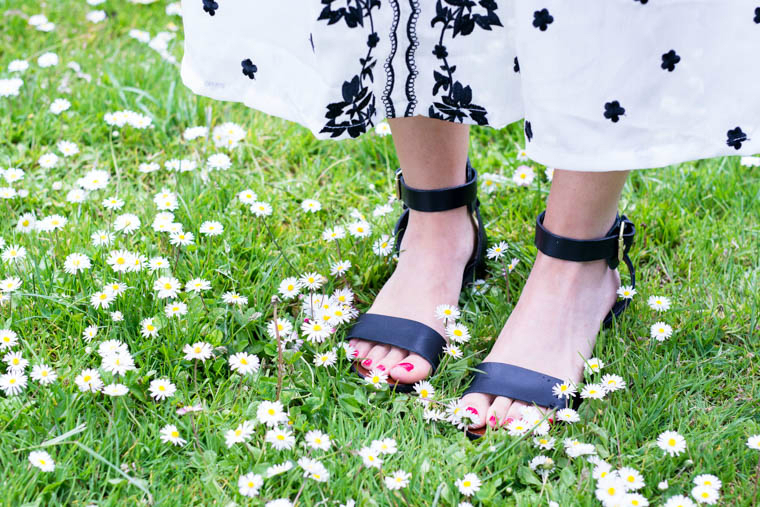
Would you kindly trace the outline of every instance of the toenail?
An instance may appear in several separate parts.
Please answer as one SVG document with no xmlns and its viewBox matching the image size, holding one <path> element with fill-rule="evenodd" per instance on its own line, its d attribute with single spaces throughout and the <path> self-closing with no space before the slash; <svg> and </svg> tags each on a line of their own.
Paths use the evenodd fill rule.
<svg viewBox="0 0 760 507">
<path fill-rule="evenodd" d="M 496 427 L 497 425 L 497 420 L 495 416 L 493 415 L 489 418 L 489 422 L 492 427 Z"/>
<path fill-rule="evenodd" d="M 408 372 L 412 371 L 414 369 L 414 365 L 410 363 L 406 362 L 402 363 L 397 364 L 397 366 L 401 367 L 407 371 Z"/>
<path fill-rule="evenodd" d="M 551 424 L 555 423 L 554 422 L 554 419 L 552 418 L 548 418 L 548 422 Z"/>
<path fill-rule="evenodd" d="M 378 370 L 385 371 L 386 369 L 387 368 L 383 365 L 378 365 L 377 368 Z"/>
<path fill-rule="evenodd" d="M 479 413 L 474 407 L 468 406 L 465 410 L 477 416 L 479 415 Z"/>
<path fill-rule="evenodd" d="M 507 425 L 514 421 L 514 418 L 510 417 L 507 417 L 504 422 L 504 425 Z"/>
<path fill-rule="evenodd" d="M 372 360 L 370 359 L 365 359 L 361 364 L 366 367 L 368 367 L 372 365 Z"/>
</svg>

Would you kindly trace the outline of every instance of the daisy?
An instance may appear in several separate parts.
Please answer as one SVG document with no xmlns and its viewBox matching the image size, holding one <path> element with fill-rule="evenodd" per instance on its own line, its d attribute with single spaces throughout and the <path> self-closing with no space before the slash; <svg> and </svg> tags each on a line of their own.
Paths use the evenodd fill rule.
<svg viewBox="0 0 760 507">
<path fill-rule="evenodd" d="M 651 309 L 662 312 L 662 311 L 666 311 L 670 308 L 671 304 L 670 299 L 666 297 L 662 296 L 650 296 L 647 301 L 647 302 Z"/>
<path fill-rule="evenodd" d="M 236 443 L 241 443 L 247 441 L 250 437 L 254 430 L 254 424 L 250 421 L 246 420 L 236 428 L 233 430 L 228 430 L 225 434 L 225 439 L 227 447 L 230 448 Z"/>
<path fill-rule="evenodd" d="M 32 379 L 38 382 L 43 385 L 48 385 L 54 382 L 57 378 L 57 374 L 55 370 L 43 363 L 38 365 L 33 366 L 32 370 L 30 375 Z"/>
<path fill-rule="evenodd" d="M 124 343 L 118 340 L 108 340 L 101 343 L 98 347 L 98 354 L 103 358 L 111 355 L 118 354 L 128 354 L 128 346 Z"/>
<path fill-rule="evenodd" d="M 642 495 L 638 493 L 628 493 L 624 496 L 623 501 L 627 506 L 636 507 L 647 507 L 650 505 L 648 499 Z"/>
<path fill-rule="evenodd" d="M 588 398 L 593 399 L 603 399 L 606 393 L 604 386 L 601 384 L 586 384 L 583 388 L 580 395 L 584 400 Z"/>
<path fill-rule="evenodd" d="M 626 494 L 625 484 L 623 482 L 617 475 L 610 475 L 600 479 L 597 483 L 597 488 L 595 492 L 596 498 L 604 505 L 614 505 L 621 502 Z"/>
<path fill-rule="evenodd" d="M 628 467 L 623 467 L 618 470 L 618 475 L 623 482 L 625 487 L 627 491 L 635 491 L 640 489 L 644 487 L 645 483 L 643 478 L 641 474 L 636 470 L 632 468 Z"/>
<path fill-rule="evenodd" d="M 467 496 L 471 496 L 479 490 L 482 483 L 475 473 L 469 473 L 465 474 L 463 478 L 457 480 L 455 483 L 461 494 Z"/>
<path fill-rule="evenodd" d="M 465 325 L 461 324 L 449 324 L 445 329 L 447 337 L 452 341 L 458 344 L 465 343 L 469 341 L 471 337 L 469 332 Z"/>
<path fill-rule="evenodd" d="M 140 335 L 146 338 L 158 336 L 158 329 L 154 322 L 153 318 L 145 318 L 140 323 Z"/>
<path fill-rule="evenodd" d="M 384 121 L 379 123 L 375 126 L 375 133 L 380 136 L 386 136 L 390 134 L 391 133 L 391 129 L 388 122 Z"/>
<path fill-rule="evenodd" d="M 542 436 L 538 436 L 533 439 L 534 444 L 541 449 L 548 450 L 553 449 L 555 444 L 555 439 L 552 437 Z"/>
<path fill-rule="evenodd" d="M 29 68 L 29 63 L 25 60 L 21 60 L 17 59 L 10 62 L 7 68 L 8 72 L 23 72 Z"/>
<path fill-rule="evenodd" d="M 264 507 L 293 507 L 293 503 L 289 500 L 285 498 L 277 498 L 279 499 L 272 500 L 267 502 Z"/>
<path fill-rule="evenodd" d="M 681 495 L 675 495 L 677 496 L 670 497 L 664 505 L 664 507 L 696 507 L 696 504 L 689 498 L 685 496 Z"/>
<path fill-rule="evenodd" d="M 138 171 L 145 174 L 155 172 L 160 169 L 160 165 L 155 162 L 150 162 L 146 163 L 140 163 L 138 167 Z"/>
<path fill-rule="evenodd" d="M 89 391 L 94 393 L 99 392 L 103 386 L 103 382 L 98 372 L 93 369 L 85 369 L 74 379 L 80 391 L 85 392 Z"/>
<path fill-rule="evenodd" d="M 377 450 L 379 454 L 386 454 L 391 455 L 397 453 L 397 443 L 394 439 L 390 438 L 387 438 L 379 440 L 374 440 L 370 445 Z"/>
<path fill-rule="evenodd" d="M 574 423 L 580 421 L 580 418 L 578 414 L 574 409 L 570 408 L 565 408 L 557 411 L 556 415 L 556 419 L 569 423 Z"/>
<path fill-rule="evenodd" d="M 590 374 L 595 373 L 599 371 L 604 367 L 604 363 L 600 359 L 596 358 L 590 358 L 585 362 L 584 367 L 585 373 Z"/>
<path fill-rule="evenodd" d="M 430 401 L 435 394 L 435 390 L 430 382 L 425 380 L 421 380 L 414 384 L 414 390 L 418 395 L 420 401 L 425 402 Z"/>
<path fill-rule="evenodd" d="M 251 473 L 240 476 L 238 482 L 238 489 L 240 494 L 247 497 L 254 497 L 259 494 L 259 490 L 263 484 L 263 479 L 260 475 Z"/>
<path fill-rule="evenodd" d="M 717 477 L 713 475 L 709 474 L 702 474 L 694 477 L 693 483 L 698 486 L 702 486 L 712 488 L 718 490 L 722 487 L 722 481 Z"/>
<path fill-rule="evenodd" d="M 25 213 L 20 216 L 16 226 L 16 230 L 23 233 L 29 233 L 35 230 L 37 221 L 35 216 L 31 213 Z"/>
<path fill-rule="evenodd" d="M 457 345 L 451 344 L 447 344 L 444 350 L 444 354 L 448 355 L 455 359 L 459 359 L 463 357 L 462 350 Z"/>
<path fill-rule="evenodd" d="M 265 437 L 265 441 L 271 444 L 275 450 L 287 450 L 292 449 L 295 444 L 295 438 L 292 434 L 289 428 L 274 428 L 267 431 Z"/>
<path fill-rule="evenodd" d="M 178 231 L 170 234 L 170 244 L 177 246 L 186 246 L 190 245 L 194 243 L 194 234 L 190 232 Z"/>
<path fill-rule="evenodd" d="M 23 391 L 27 384 L 27 378 L 22 371 L 14 371 L 12 370 L 7 373 L 0 376 L 0 389 L 4 392 L 6 396 L 13 396 L 18 394 Z"/>
<path fill-rule="evenodd" d="M 113 233 L 106 231 L 97 231 L 90 236 L 92 244 L 95 246 L 106 246 L 112 243 L 115 237 Z"/>
<path fill-rule="evenodd" d="M 240 307 L 246 306 L 248 302 L 247 297 L 242 296 L 237 293 L 233 291 L 229 291 L 222 294 L 222 299 L 224 303 L 232 305 L 236 305 Z"/>
<path fill-rule="evenodd" d="M 221 223 L 216 221 L 206 221 L 201 224 L 199 231 L 202 234 L 209 236 L 216 236 L 221 235 L 224 229 Z"/>
<path fill-rule="evenodd" d="M 23 371 L 29 363 L 28 360 L 24 359 L 21 352 L 9 352 L 3 357 L 3 361 L 7 364 L 9 371 L 16 372 Z"/>
<path fill-rule="evenodd" d="M 601 377 L 600 383 L 604 388 L 606 392 L 612 392 L 626 388 L 626 384 L 625 380 L 621 377 L 617 375 L 611 374 L 607 374 Z"/>
<path fill-rule="evenodd" d="M 522 419 L 515 419 L 508 423 L 506 428 L 509 435 L 512 436 L 521 436 L 527 433 L 530 429 L 529 425 Z"/>
<path fill-rule="evenodd" d="M 355 237 L 361 238 L 369 236 L 371 232 L 370 224 L 362 220 L 360 220 L 354 223 L 353 223 L 348 226 L 348 230 L 351 235 Z"/>
<path fill-rule="evenodd" d="M 388 235 L 382 235 L 373 245 L 372 250 L 376 255 L 384 257 L 389 255 L 393 251 L 395 240 L 394 242 L 394 238 Z"/>
<path fill-rule="evenodd" d="M 229 359 L 230 369 L 242 375 L 246 375 L 258 371 L 260 367 L 260 359 L 255 355 L 241 352 L 231 356 Z"/>
<path fill-rule="evenodd" d="M 165 443 L 169 443 L 173 444 L 177 446 L 181 446 L 186 445 L 187 441 L 181 437 L 179 432 L 175 425 L 167 424 L 160 431 L 160 440 Z"/>
<path fill-rule="evenodd" d="M 691 494 L 698 504 L 705 504 L 712 505 L 717 503 L 720 496 L 718 490 L 709 487 L 703 486 L 696 486 L 691 490 Z"/>
<path fill-rule="evenodd" d="M 103 290 L 110 292 L 113 296 L 117 297 L 124 293 L 128 288 L 125 284 L 118 282 L 112 282 L 105 286 Z"/>
<path fill-rule="evenodd" d="M 555 384 L 552 389 L 553 395 L 559 398 L 563 398 L 568 399 L 574 396 L 577 392 L 575 385 L 568 380 L 566 382 L 560 383 Z"/>
<path fill-rule="evenodd" d="M 345 238 L 345 230 L 342 226 L 337 226 L 333 228 L 329 228 L 324 231 L 322 235 L 322 239 L 326 241 L 333 241 Z"/>
<path fill-rule="evenodd" d="M 257 201 L 252 203 L 250 207 L 250 211 L 255 215 L 253 216 L 261 217 L 265 217 L 271 215 L 273 211 L 271 205 L 265 202 L 261 202 Z"/>
<path fill-rule="evenodd" d="M 351 262 L 347 260 L 341 260 L 332 264 L 330 272 L 332 276 L 343 276 L 352 266 Z"/>
<path fill-rule="evenodd" d="M 531 470 L 535 471 L 544 477 L 548 475 L 554 468 L 554 460 L 547 456 L 542 455 L 538 455 L 531 459 L 529 466 Z"/>
<path fill-rule="evenodd" d="M 250 189 L 245 189 L 237 194 L 238 199 L 244 204 L 252 205 L 256 202 L 258 198 L 256 193 Z"/>
<path fill-rule="evenodd" d="M 305 212 L 316 213 L 322 209 L 321 203 L 313 199 L 305 199 L 301 204 L 301 209 Z"/>
<path fill-rule="evenodd" d="M 18 344 L 18 335 L 13 331 L 9 329 L 0 329 L 0 351 L 3 350 L 8 349 Z"/>
<path fill-rule="evenodd" d="M 514 183 L 518 186 L 522 186 L 526 187 L 530 185 L 535 178 L 535 174 L 534 170 L 530 166 L 522 165 L 517 168 L 513 174 L 512 179 Z"/>
<path fill-rule="evenodd" d="M 423 411 L 423 418 L 426 422 L 441 421 L 446 420 L 446 415 L 443 411 L 434 408 L 426 407 Z"/>
<path fill-rule="evenodd" d="M 377 450 L 370 446 L 371 447 L 364 447 L 359 450 L 359 456 L 362 458 L 364 466 L 370 468 L 376 468 L 380 469 L 382 465 L 383 461 L 380 457 Z"/>
<path fill-rule="evenodd" d="M 305 287 L 311 290 L 317 290 L 327 281 L 325 277 L 318 273 L 313 272 L 311 273 L 306 273 L 301 276 L 298 282 L 301 287 Z"/>
<path fill-rule="evenodd" d="M 5 262 L 19 262 L 24 260 L 26 256 L 27 252 L 25 248 L 17 245 L 8 245 L 2 253 L 2 260 Z"/>
<path fill-rule="evenodd" d="M 129 391 L 125 385 L 118 383 L 107 384 L 103 389 L 103 393 L 109 396 L 114 397 L 118 397 L 126 395 Z"/>
<path fill-rule="evenodd" d="M 306 444 L 313 449 L 329 450 L 331 445 L 331 441 L 329 436 L 317 430 L 313 430 L 306 433 L 305 438 Z"/>
<path fill-rule="evenodd" d="M 596 455 L 596 450 L 593 444 L 586 444 L 574 439 L 565 439 L 563 442 L 566 454 L 570 457 L 573 458 L 586 455 Z"/>
<path fill-rule="evenodd" d="M 259 422 L 268 426 L 273 427 L 277 426 L 277 425 L 288 421 L 288 416 L 284 409 L 283 404 L 279 401 L 262 401 L 257 408 L 257 418 Z"/>
<path fill-rule="evenodd" d="M 276 321 L 274 320 L 269 321 L 267 325 L 267 333 L 272 339 L 276 339 L 276 335 L 275 330 L 280 337 L 288 335 L 293 331 L 293 327 L 292 323 L 288 320 L 278 318 Z"/>
<path fill-rule="evenodd" d="M 20 278 L 16 277 L 10 277 L 0 281 L 0 290 L 4 293 L 10 293 L 17 290 L 21 286 L 21 282 Z"/>
<path fill-rule="evenodd" d="M 59 159 L 58 156 L 53 153 L 45 153 L 38 158 L 38 163 L 42 168 L 47 169 L 54 168 L 57 164 Z"/>
<path fill-rule="evenodd" d="M 267 468 L 266 473 L 266 477 L 269 478 L 287 472 L 293 468 L 293 463 L 290 461 L 286 461 L 285 463 L 273 465 Z"/>
<path fill-rule="evenodd" d="M 350 305 L 353 303 L 354 295 L 350 288 L 342 288 L 335 291 L 331 297 L 338 303 L 346 305 Z"/>
<path fill-rule="evenodd" d="M 329 479 L 329 472 L 321 462 L 305 457 L 298 460 L 299 465 L 304 469 L 306 476 L 318 482 L 327 482 Z"/>
<path fill-rule="evenodd" d="M 749 437 L 746 443 L 746 444 L 748 448 L 760 451 L 760 434 L 758 435 L 753 435 Z"/>
<path fill-rule="evenodd" d="M 505 241 L 501 241 L 494 245 L 487 250 L 487 258 L 489 259 L 498 260 L 502 258 L 505 254 L 508 246 Z"/>
<path fill-rule="evenodd" d="M 383 204 L 377 206 L 373 211 L 372 215 L 376 218 L 382 217 L 392 212 L 394 208 L 389 204 Z"/>
<path fill-rule="evenodd" d="M 197 359 L 203 361 L 209 359 L 212 355 L 212 346 L 205 342 L 196 342 L 191 345 L 187 344 L 184 346 L 183 351 L 185 355 L 184 357 L 186 360 L 190 360 Z"/>
<path fill-rule="evenodd" d="M 657 445 L 664 451 L 671 456 L 679 456 L 686 448 L 686 442 L 683 436 L 676 432 L 670 431 L 665 431 L 658 436 Z"/>
<path fill-rule="evenodd" d="M 121 353 L 119 354 L 115 354 L 109 355 L 104 358 L 103 359 L 101 367 L 106 371 L 115 375 L 123 375 L 128 371 L 136 370 L 133 359 L 129 353 Z"/>
<path fill-rule="evenodd" d="M 442 304 L 437 306 L 435 311 L 436 317 L 441 320 L 446 324 L 450 322 L 454 322 L 460 318 L 461 314 L 460 310 L 455 306 Z"/>
<path fill-rule="evenodd" d="M 404 488 L 408 486 L 410 477 L 412 475 L 402 470 L 399 470 L 388 476 L 384 478 L 384 482 L 386 486 L 389 490 L 396 490 Z"/>
<path fill-rule="evenodd" d="M 32 451 L 28 457 L 30 463 L 44 472 L 50 472 L 54 471 L 55 465 L 54 461 L 48 453 L 44 451 Z"/>
<path fill-rule="evenodd" d="M 315 320 L 313 321 L 304 322 L 301 327 L 302 332 L 311 343 L 322 343 L 331 335 L 331 330 L 332 329 Z"/>
<path fill-rule="evenodd" d="M 196 126 L 187 128 L 183 133 L 183 138 L 188 141 L 194 140 L 202 137 L 206 137 L 208 133 L 208 128 L 204 126 Z M 147 35 L 147 39 L 142 35 L 147 33 L 132 29 L 129 33 L 130 36 L 139 40 L 145 43 L 149 42 L 149 34 Z"/>
<path fill-rule="evenodd" d="M 150 396 L 158 402 L 171 397 L 176 393 L 176 386 L 172 382 L 167 379 L 155 379 L 150 382 L 149 388 Z"/>
<path fill-rule="evenodd" d="M 194 278 L 185 283 L 185 291 L 190 292 L 199 293 L 203 291 L 210 290 L 211 286 L 210 282 L 206 280 L 198 278 Z"/>
<path fill-rule="evenodd" d="M 337 359 L 337 355 L 335 351 L 331 350 L 326 352 L 315 354 L 314 358 L 314 362 L 315 366 L 319 366 L 326 367 L 332 366 L 336 363 Z"/>
<path fill-rule="evenodd" d="M 377 389 L 382 389 L 386 384 L 388 376 L 386 372 L 376 369 L 372 369 L 368 375 L 364 377 L 365 382 L 373 386 Z"/>
<path fill-rule="evenodd" d="M 663 322 L 657 322 L 651 326 L 650 331 L 650 336 L 658 341 L 662 342 L 668 339 L 672 336 L 673 330 L 671 326 Z"/>
<path fill-rule="evenodd" d="M 631 286 L 624 285 L 617 289 L 617 295 L 624 299 L 632 299 L 638 292 Z"/>
<path fill-rule="evenodd" d="M 170 298 L 172 299 L 176 298 L 182 287 L 181 281 L 173 277 L 160 277 L 154 281 L 153 288 L 154 291 L 158 291 L 157 298 L 162 299 Z"/>
<path fill-rule="evenodd" d="M 220 170 L 224 171 L 230 168 L 232 164 L 232 162 L 229 156 L 225 154 L 221 153 L 217 153 L 208 157 L 207 162 L 207 167 L 212 171 L 216 170 Z"/>
<path fill-rule="evenodd" d="M 187 312 L 187 305 L 182 302 L 173 302 L 166 305 L 164 309 L 164 313 L 168 318 L 175 317 L 179 317 L 185 315 Z"/>
<path fill-rule="evenodd" d="M 291 299 L 297 295 L 298 295 L 301 285 L 295 277 L 288 277 L 281 282 L 279 286 L 279 292 L 286 300 Z"/>
</svg>

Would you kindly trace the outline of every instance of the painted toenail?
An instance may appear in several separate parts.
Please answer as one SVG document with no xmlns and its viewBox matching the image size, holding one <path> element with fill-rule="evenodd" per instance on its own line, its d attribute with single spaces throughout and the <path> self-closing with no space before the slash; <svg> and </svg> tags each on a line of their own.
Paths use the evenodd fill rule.
<svg viewBox="0 0 760 507">
<path fill-rule="evenodd" d="M 372 364 L 372 360 L 370 359 L 365 359 L 361 364 L 365 367 L 370 367 Z"/>
<path fill-rule="evenodd" d="M 504 423 L 502 424 L 507 425 L 514 421 L 515 420 L 511 417 L 507 417 L 504 422 Z"/>
<path fill-rule="evenodd" d="M 378 370 L 385 371 L 386 369 L 384 365 L 378 365 L 377 368 Z"/>
<path fill-rule="evenodd" d="M 465 410 L 477 416 L 479 415 L 479 413 L 474 407 L 468 406 Z"/>
<path fill-rule="evenodd" d="M 406 362 L 402 363 L 397 364 L 397 366 L 401 367 L 407 371 L 408 372 L 412 371 L 414 369 L 414 365 L 410 363 Z"/>
<path fill-rule="evenodd" d="M 497 420 L 495 416 L 493 415 L 489 418 L 489 422 L 492 427 L 496 427 L 497 425 Z"/>
</svg>

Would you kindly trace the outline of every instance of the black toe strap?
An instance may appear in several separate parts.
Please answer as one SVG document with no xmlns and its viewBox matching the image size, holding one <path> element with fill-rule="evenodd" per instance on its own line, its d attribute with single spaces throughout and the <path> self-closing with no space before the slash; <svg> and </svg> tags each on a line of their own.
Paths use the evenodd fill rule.
<svg viewBox="0 0 760 507">
<path fill-rule="evenodd" d="M 564 399 L 557 398 L 552 391 L 553 386 L 564 381 L 563 380 L 531 370 L 505 363 L 483 362 L 477 368 L 470 386 L 464 393 L 481 393 L 511 398 L 551 409 L 559 409 L 567 407 Z"/>
<path fill-rule="evenodd" d="M 437 368 L 446 343 L 445 339 L 437 332 L 428 326 L 419 322 L 407 319 L 376 314 L 362 314 L 348 333 L 347 339 L 357 338 L 390 345 L 410 351 L 421 356 L 431 364 L 433 371 Z"/>
<path fill-rule="evenodd" d="M 467 162 L 466 183 L 462 185 L 453 187 L 431 190 L 416 189 L 406 185 L 400 168 L 396 173 L 396 183 L 397 197 L 403 201 L 406 207 L 423 212 L 436 212 L 449 210 L 465 206 L 471 206 L 475 203 L 477 196 L 477 173 L 470 163 L 468 158 Z"/>
</svg>

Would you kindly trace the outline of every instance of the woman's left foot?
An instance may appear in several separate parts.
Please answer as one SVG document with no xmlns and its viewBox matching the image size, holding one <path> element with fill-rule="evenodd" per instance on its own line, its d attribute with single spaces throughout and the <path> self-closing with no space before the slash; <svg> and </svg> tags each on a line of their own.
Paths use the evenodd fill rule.
<svg viewBox="0 0 760 507">
<path fill-rule="evenodd" d="M 575 382 L 581 381 L 585 362 L 591 355 L 602 322 L 617 298 L 616 292 L 620 284 L 619 274 L 609 268 L 605 260 L 588 262 L 571 262 L 550 257 L 539 252 L 532 270 L 518 302 L 485 361 L 507 363 Z M 462 399 L 474 422 L 470 427 L 474 429 L 485 426 L 499 427 L 519 418 L 527 403 L 480 393 L 470 393 Z"/>
</svg>

